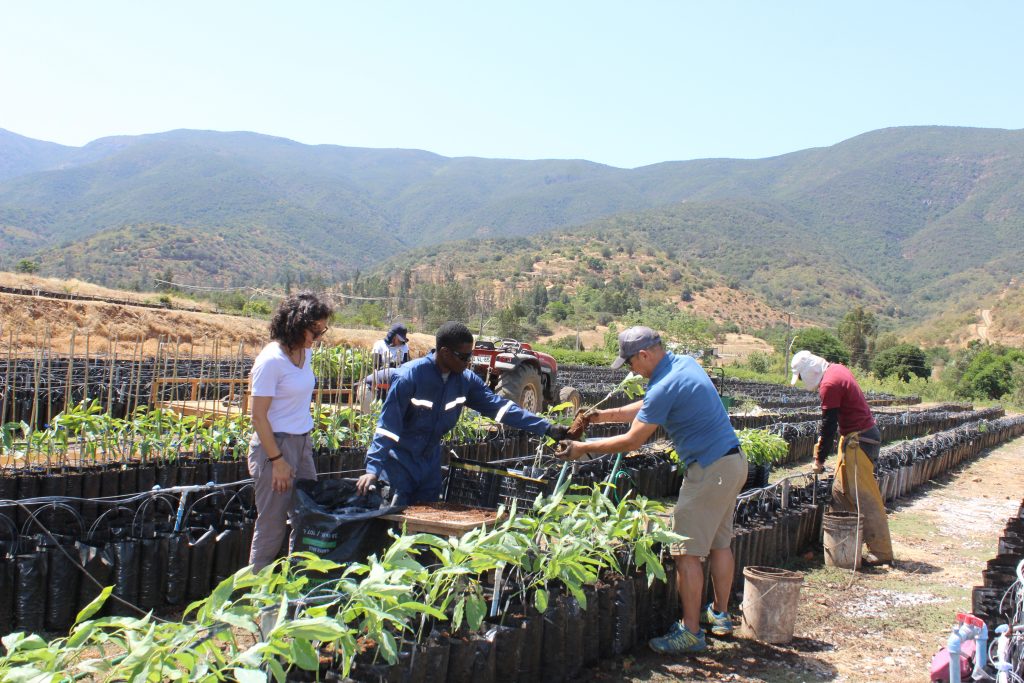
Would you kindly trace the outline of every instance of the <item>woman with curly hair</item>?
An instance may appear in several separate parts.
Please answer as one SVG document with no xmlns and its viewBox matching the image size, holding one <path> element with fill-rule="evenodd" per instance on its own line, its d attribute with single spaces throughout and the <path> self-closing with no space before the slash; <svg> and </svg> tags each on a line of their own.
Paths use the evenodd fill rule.
<svg viewBox="0 0 1024 683">
<path fill-rule="evenodd" d="M 312 369 L 312 345 L 328 331 L 332 309 L 312 293 L 302 292 L 283 301 L 270 322 L 270 341 L 255 359 L 251 372 L 252 422 L 254 431 L 248 456 L 248 469 L 253 478 L 257 513 L 249 561 L 255 571 L 261 570 L 278 556 L 285 536 L 287 518 L 292 505 L 293 479 L 316 479 L 310 436 L 313 424 L 310 406 L 316 381 Z"/>
</svg>

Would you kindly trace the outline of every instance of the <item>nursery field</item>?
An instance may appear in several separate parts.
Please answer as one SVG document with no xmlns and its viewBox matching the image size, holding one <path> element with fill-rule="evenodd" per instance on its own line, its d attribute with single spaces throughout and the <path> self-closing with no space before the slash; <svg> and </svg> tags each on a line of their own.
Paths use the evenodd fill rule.
<svg viewBox="0 0 1024 683">
<path fill-rule="evenodd" d="M 179 670 L 200 668 L 202 679 L 392 681 L 683 680 L 917 680 L 955 610 L 970 607 L 970 589 L 997 550 L 1000 520 L 1014 515 L 1024 495 L 1024 475 L 1005 475 L 1020 455 L 1024 418 L 966 404 L 915 406 L 916 398 L 872 394 L 884 442 L 876 476 L 891 507 L 900 565 L 852 574 L 821 567 L 821 524 L 831 480 L 806 473 L 817 425 L 815 402 L 793 387 L 724 380 L 723 392 L 761 408 L 731 416 L 751 460 L 748 482 L 735 510 L 736 598 L 747 566 L 789 567 L 807 573 L 793 642 L 780 647 L 739 639 L 717 641 L 706 655 L 672 661 L 650 655 L 644 644 L 679 616 L 671 559 L 663 550 L 674 538 L 663 519 L 682 475 L 662 432 L 640 450 L 566 465 L 552 456 L 551 445 L 466 413 L 445 444 L 446 479 L 439 527 L 478 518 L 458 505 L 489 511 L 490 526 L 460 535 L 419 533 L 398 523 L 385 499 L 354 496 L 351 477 L 359 473 L 376 418 L 374 412 L 316 397 L 313 439 L 319 482 L 298 492 L 299 556 L 254 576 L 245 569 L 255 513 L 245 457 L 251 428 L 245 416 L 207 420 L 159 408 L 158 402 L 194 386 L 162 388 L 157 378 L 199 378 L 204 396 L 217 401 L 247 372 L 252 359 L 235 347 L 218 356 L 161 354 L 123 358 L 9 357 L 0 369 L 0 415 L 5 416 L 0 461 L 0 624 L 8 632 L 0 677 L 56 671 L 164 678 Z M 632 400 L 620 371 L 568 365 L 564 380 L 580 390 L 585 404 L 619 405 Z M 324 347 L 313 358 L 323 387 L 345 388 L 365 375 L 367 357 L 356 347 Z M 588 437 L 610 435 L 624 426 L 594 425 Z M 1003 619 L 987 597 L 987 619 Z M 430 516 L 428 510 L 408 510 L 407 518 Z"/>
</svg>

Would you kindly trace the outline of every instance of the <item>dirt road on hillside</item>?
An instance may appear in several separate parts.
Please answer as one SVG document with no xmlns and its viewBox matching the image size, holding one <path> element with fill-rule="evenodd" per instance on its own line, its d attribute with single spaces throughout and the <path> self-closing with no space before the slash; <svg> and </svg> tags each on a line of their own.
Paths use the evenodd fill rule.
<svg viewBox="0 0 1024 683">
<path fill-rule="evenodd" d="M 986 560 L 996 555 L 998 539 L 1008 518 L 1015 515 L 1024 496 L 1024 439 L 1018 439 L 985 455 L 902 501 L 890 514 L 890 524 L 898 565 L 896 569 L 869 569 L 859 573 L 850 588 L 851 573 L 824 567 L 820 553 L 791 567 L 805 573 L 794 641 L 786 646 L 770 646 L 742 639 L 711 639 L 711 648 L 698 656 L 670 658 L 639 650 L 635 659 L 626 660 L 613 671 L 588 670 L 589 679 L 619 683 L 719 680 L 723 681 L 788 683 L 819 681 L 848 683 L 927 681 L 930 658 L 943 645 L 956 611 L 970 611 L 972 586 L 979 585 Z"/>
</svg>

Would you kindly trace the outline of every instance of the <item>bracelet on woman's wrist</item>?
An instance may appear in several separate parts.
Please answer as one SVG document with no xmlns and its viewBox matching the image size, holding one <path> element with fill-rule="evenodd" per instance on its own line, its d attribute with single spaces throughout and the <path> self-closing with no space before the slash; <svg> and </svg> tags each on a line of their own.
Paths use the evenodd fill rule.
<svg viewBox="0 0 1024 683">
<path fill-rule="evenodd" d="M 275 462 L 275 461 L 280 459 L 283 457 L 283 453 L 279 453 L 278 455 L 271 457 L 268 456 L 268 462 Z"/>
</svg>

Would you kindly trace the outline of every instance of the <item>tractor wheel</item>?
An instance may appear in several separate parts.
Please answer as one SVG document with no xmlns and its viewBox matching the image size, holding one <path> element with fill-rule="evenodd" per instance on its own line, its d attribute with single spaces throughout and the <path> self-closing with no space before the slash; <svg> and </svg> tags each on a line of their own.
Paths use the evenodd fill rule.
<svg viewBox="0 0 1024 683">
<path fill-rule="evenodd" d="M 568 411 L 570 415 L 575 415 L 580 408 L 582 403 L 582 398 L 580 392 L 573 387 L 570 386 L 560 387 L 558 404 L 567 403 L 572 403 L 572 408 Z"/>
<path fill-rule="evenodd" d="M 541 412 L 542 407 L 542 388 L 540 374 L 533 366 L 524 363 L 511 370 L 503 371 L 499 379 L 495 390 L 498 395 L 508 398 L 526 410 L 535 413 Z"/>
</svg>

